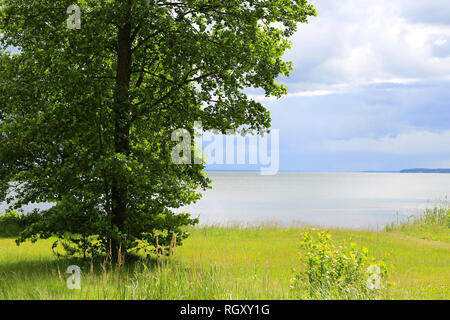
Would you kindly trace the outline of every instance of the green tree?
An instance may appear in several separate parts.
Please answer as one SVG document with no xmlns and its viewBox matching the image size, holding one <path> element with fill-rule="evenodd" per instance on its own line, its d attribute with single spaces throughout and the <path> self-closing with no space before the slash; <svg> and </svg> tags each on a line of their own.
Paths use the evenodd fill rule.
<svg viewBox="0 0 450 320">
<path fill-rule="evenodd" d="M 288 38 L 296 31 L 298 23 L 306 23 L 309 16 L 316 15 L 314 8 L 304 0 L 77 0 L 81 15 L 81 28 L 69 28 L 71 0 L 2 0 L 0 11 L 1 54 L 0 59 L 0 172 L 2 200 L 8 198 L 16 209 L 33 202 L 53 202 L 55 207 L 35 213 L 39 218 L 20 235 L 19 242 L 69 234 L 84 238 L 96 236 L 104 248 L 110 240 L 114 247 L 133 248 L 140 241 L 153 244 L 158 231 L 160 244 L 168 244 L 175 233 L 179 242 L 186 236 L 182 227 L 198 222 L 187 214 L 175 214 L 174 210 L 199 199 L 198 188 L 208 188 L 209 181 L 203 173 L 203 165 L 177 165 L 171 162 L 171 151 L 175 143 L 171 139 L 172 130 L 183 128 L 193 133 L 194 121 L 201 121 L 204 129 L 234 129 L 259 131 L 270 127 L 270 115 L 264 106 L 246 96 L 244 88 L 260 88 L 269 96 L 281 97 L 287 89 L 274 80 L 280 75 L 289 75 L 292 65 L 281 58 L 290 45 Z M 18 53 L 7 52 L 8 46 L 17 48 Z"/>
</svg>

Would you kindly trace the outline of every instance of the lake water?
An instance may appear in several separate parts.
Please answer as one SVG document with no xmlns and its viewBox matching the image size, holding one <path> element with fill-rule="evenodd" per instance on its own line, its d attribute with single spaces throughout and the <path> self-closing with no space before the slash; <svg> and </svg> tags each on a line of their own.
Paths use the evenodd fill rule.
<svg viewBox="0 0 450 320">
<path fill-rule="evenodd" d="M 450 174 L 412 174 L 390 173 L 280 173 L 274 176 L 263 176 L 258 173 L 237 172 L 209 172 L 208 176 L 213 180 L 213 189 L 204 192 L 204 197 L 196 204 L 188 206 L 185 210 L 200 218 L 201 224 L 258 224 L 267 222 L 285 224 L 303 224 L 334 227 L 366 228 L 375 229 L 397 220 L 397 211 L 400 219 L 415 214 L 419 214 L 423 209 L 450 194 Z"/>
<path fill-rule="evenodd" d="M 200 216 L 200 225 L 218 224 L 222 225 L 235 224 L 249 224 L 278 223 L 283 225 L 302 224 L 321 226 L 369 229 L 376 229 L 397 220 L 397 212 L 400 219 L 421 213 L 423 209 L 450 195 L 450 174 L 411 174 L 389 173 L 280 173 L 274 176 L 263 176 L 258 173 L 237 172 L 209 172 L 208 175 L 212 180 L 213 189 L 205 191 L 202 199 L 196 204 L 182 208 L 196 216 Z M 34 207 L 49 208 L 46 204 L 26 206 L 25 211 L 29 211 Z M 5 204 L 0 204 L 0 213 L 6 208 Z"/>
</svg>

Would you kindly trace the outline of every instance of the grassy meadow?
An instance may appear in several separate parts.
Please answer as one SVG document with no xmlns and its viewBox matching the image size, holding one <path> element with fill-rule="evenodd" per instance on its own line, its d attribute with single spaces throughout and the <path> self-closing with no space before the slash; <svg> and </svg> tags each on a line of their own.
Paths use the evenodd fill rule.
<svg viewBox="0 0 450 320">
<path fill-rule="evenodd" d="M 312 228 L 281 228 L 273 226 L 243 228 L 237 227 L 203 227 L 190 230 L 191 235 L 181 247 L 176 248 L 174 256 L 163 260 L 147 259 L 132 263 L 125 263 L 121 266 L 111 262 L 58 259 L 51 250 L 52 239 L 40 241 L 35 244 L 27 243 L 17 247 L 13 238 L 0 238 L 0 299 L 233 299 L 296 299 L 289 285 L 296 271 L 304 269 L 303 257 L 300 253 L 299 246 L 301 232 Z M 390 280 L 394 285 L 378 298 L 385 299 L 450 299 L 450 228 L 445 220 L 435 222 L 416 219 L 396 225 L 392 225 L 380 232 L 334 229 L 328 230 L 336 242 L 348 239 L 362 247 L 366 247 L 373 257 L 386 257 L 390 273 Z M 66 285 L 66 268 L 74 263 L 82 268 L 81 290 L 69 290 Z M 448 219 L 448 209 L 439 213 Z"/>
</svg>

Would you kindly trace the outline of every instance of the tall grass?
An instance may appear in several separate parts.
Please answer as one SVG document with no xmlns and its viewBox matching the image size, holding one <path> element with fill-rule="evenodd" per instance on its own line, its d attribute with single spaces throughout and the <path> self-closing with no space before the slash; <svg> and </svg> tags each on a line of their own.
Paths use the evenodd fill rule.
<svg viewBox="0 0 450 320">
<path fill-rule="evenodd" d="M 204 266 L 186 266 L 177 262 L 164 259 L 161 263 L 143 260 L 120 267 L 113 265 L 91 267 L 81 261 L 66 261 L 59 263 L 43 263 L 35 264 L 33 269 L 29 269 L 26 274 L 21 270 L 5 272 L 0 272 L 0 300 L 9 299 L 22 299 L 29 300 L 42 299 L 59 300 L 63 299 L 114 300 L 207 300 L 262 299 L 288 299 L 289 295 L 274 294 L 271 290 L 269 280 L 264 290 L 255 282 L 248 281 L 243 282 L 230 280 L 221 269 L 212 265 Z M 83 271 L 81 278 L 81 290 L 69 290 L 65 283 L 68 276 L 65 272 L 68 265 L 75 264 L 80 266 Z"/>
<path fill-rule="evenodd" d="M 399 220 L 385 227 L 385 232 L 394 232 L 396 231 L 404 233 L 408 235 L 424 239 L 435 240 L 447 242 L 450 242 L 450 208 L 447 196 L 431 208 L 429 207 L 424 210 L 420 215 L 410 216 L 403 220 Z"/>
</svg>

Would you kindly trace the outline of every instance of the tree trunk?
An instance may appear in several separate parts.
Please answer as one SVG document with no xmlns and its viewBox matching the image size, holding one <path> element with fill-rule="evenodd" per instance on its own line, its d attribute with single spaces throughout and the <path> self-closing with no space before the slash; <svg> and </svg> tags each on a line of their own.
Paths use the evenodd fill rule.
<svg viewBox="0 0 450 320">
<path fill-rule="evenodd" d="M 119 28 L 118 35 L 118 60 L 117 67 L 114 112 L 115 125 L 114 142 L 115 152 L 128 158 L 130 154 L 130 145 L 129 141 L 130 125 L 130 107 L 129 94 L 131 70 L 131 55 L 132 57 L 131 43 L 130 2 L 127 0 L 127 11 L 124 24 Z M 120 231 L 124 231 L 124 224 L 127 216 L 128 186 L 127 179 L 121 178 L 124 171 L 123 164 L 117 161 L 115 167 L 112 179 L 112 222 Z M 116 255 L 120 246 L 123 252 L 126 252 L 126 246 L 117 239 L 112 239 L 112 245 L 113 255 Z"/>
</svg>

